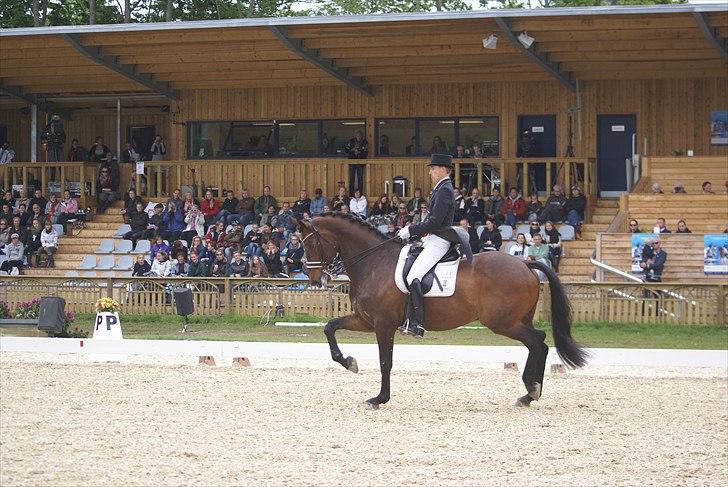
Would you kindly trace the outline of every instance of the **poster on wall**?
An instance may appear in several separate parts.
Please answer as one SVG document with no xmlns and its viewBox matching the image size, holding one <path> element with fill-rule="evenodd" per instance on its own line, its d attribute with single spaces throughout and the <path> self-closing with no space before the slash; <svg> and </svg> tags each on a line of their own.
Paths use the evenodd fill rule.
<svg viewBox="0 0 728 487">
<path fill-rule="evenodd" d="M 640 263 L 647 259 L 651 252 L 651 246 L 653 239 L 657 238 L 657 234 L 651 233 L 641 233 L 637 234 L 633 234 L 631 240 L 631 269 L 633 273 L 642 273 L 643 269 L 640 267 Z"/>
<path fill-rule="evenodd" d="M 711 114 L 711 145 L 728 145 L 728 110 L 721 111 L 713 111 Z"/>
<path fill-rule="evenodd" d="M 704 274 L 728 274 L 728 234 L 704 234 Z"/>
</svg>

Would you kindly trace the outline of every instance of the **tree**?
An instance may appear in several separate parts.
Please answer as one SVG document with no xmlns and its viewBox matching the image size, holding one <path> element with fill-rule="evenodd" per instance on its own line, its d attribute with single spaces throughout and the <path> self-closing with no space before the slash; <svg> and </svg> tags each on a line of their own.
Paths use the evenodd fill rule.
<svg viewBox="0 0 728 487">
<path fill-rule="evenodd" d="M 669 4 L 676 4 L 687 3 L 687 0 L 496 0 L 498 4 L 498 8 L 539 8 L 562 7 L 610 6 L 611 5 L 646 5 Z M 489 7 L 492 2 L 491 0 L 480 0 L 481 7 Z"/>
</svg>

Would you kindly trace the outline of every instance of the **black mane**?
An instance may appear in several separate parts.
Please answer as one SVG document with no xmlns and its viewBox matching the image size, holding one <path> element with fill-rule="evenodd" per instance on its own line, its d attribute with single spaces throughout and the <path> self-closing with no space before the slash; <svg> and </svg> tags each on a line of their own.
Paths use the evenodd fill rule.
<svg viewBox="0 0 728 487">
<path fill-rule="evenodd" d="M 372 224 L 350 213 L 344 213 L 331 211 L 329 212 L 322 213 L 312 218 L 321 217 L 331 217 L 345 220 L 357 225 L 367 230 L 377 237 L 379 240 L 386 241 L 391 240 L 380 232 L 378 228 Z"/>
</svg>

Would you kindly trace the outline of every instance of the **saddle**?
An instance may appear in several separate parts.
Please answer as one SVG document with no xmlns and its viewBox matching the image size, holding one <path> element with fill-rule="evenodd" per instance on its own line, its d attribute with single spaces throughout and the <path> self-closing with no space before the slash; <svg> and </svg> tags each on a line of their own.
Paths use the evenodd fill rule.
<svg viewBox="0 0 728 487">
<path fill-rule="evenodd" d="M 424 295 L 428 297 L 446 297 L 454 295 L 457 273 L 462 256 L 459 244 L 451 244 L 447 253 L 429 270 L 421 281 L 421 285 Z M 402 293 L 408 294 L 409 290 L 406 281 L 406 276 L 409 272 L 415 260 L 422 251 L 423 247 L 410 244 L 404 247 L 400 253 L 395 273 L 395 282 Z"/>
</svg>

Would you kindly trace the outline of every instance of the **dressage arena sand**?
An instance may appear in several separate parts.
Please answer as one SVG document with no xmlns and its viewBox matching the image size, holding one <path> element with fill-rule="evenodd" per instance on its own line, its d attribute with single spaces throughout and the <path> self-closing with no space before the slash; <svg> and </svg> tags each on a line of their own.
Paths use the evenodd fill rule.
<svg viewBox="0 0 728 487">
<path fill-rule="evenodd" d="M 4 352 L 0 357 L 0 485 L 320 485 L 700 485 L 728 485 L 728 382 L 725 369 L 602 369 L 546 376 L 545 397 L 528 410 L 512 407 L 522 389 L 519 374 L 492 368 L 437 364 L 427 371 L 395 363 L 392 401 L 377 411 L 365 410 L 359 403 L 379 389 L 379 373 L 371 368 L 356 375 L 321 363 L 291 367 L 213 367 L 195 364 L 190 358 L 141 363 L 136 358 L 124 365 L 80 363 L 86 359 Z"/>
</svg>

